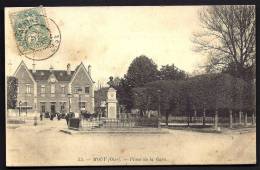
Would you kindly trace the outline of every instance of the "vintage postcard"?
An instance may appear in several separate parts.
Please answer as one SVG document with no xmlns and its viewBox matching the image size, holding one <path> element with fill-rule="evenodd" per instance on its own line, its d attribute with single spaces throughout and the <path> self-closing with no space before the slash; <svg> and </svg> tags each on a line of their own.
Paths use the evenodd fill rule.
<svg viewBox="0 0 260 170">
<path fill-rule="evenodd" d="M 5 39 L 6 127 L 6 166 L 91 166 L 128 165 L 196 165 L 229 164 L 256 164 L 256 78 L 255 74 L 256 62 L 256 22 L 255 5 L 222 5 L 220 6 L 144 6 L 56 7 L 39 6 L 35 7 L 5 7 Z"/>
</svg>

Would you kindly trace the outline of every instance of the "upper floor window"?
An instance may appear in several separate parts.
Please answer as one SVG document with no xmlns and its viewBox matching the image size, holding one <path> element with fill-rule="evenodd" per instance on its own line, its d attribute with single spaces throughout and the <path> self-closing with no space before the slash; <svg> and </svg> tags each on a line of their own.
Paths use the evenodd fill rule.
<svg viewBox="0 0 260 170">
<path fill-rule="evenodd" d="M 43 85 L 41 85 L 41 93 L 44 94 L 45 92 L 45 86 Z"/>
<path fill-rule="evenodd" d="M 31 93 L 31 88 L 30 84 L 26 84 L 26 93 L 29 94 Z"/>
<path fill-rule="evenodd" d="M 75 87 L 74 89 L 74 93 L 81 93 L 82 92 L 82 88 L 80 87 Z"/>
<path fill-rule="evenodd" d="M 85 93 L 88 94 L 89 94 L 90 88 L 89 87 L 85 87 Z"/>
<path fill-rule="evenodd" d="M 52 94 L 55 93 L 55 84 L 51 84 L 51 92 Z"/>
<path fill-rule="evenodd" d="M 60 105 L 60 111 L 64 111 L 65 110 L 66 102 L 61 102 Z"/>
<path fill-rule="evenodd" d="M 65 94 L 65 85 L 61 85 L 61 93 L 64 94 Z"/>
</svg>

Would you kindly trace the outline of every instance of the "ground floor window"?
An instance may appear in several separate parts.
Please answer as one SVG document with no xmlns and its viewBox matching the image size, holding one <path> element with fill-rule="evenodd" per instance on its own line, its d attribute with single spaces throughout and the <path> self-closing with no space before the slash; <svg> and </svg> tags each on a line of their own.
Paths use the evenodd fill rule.
<svg viewBox="0 0 260 170">
<path fill-rule="evenodd" d="M 80 110 L 86 110 L 86 102 L 79 102 L 79 106 Z"/>
<path fill-rule="evenodd" d="M 44 102 L 43 102 L 39 105 L 41 105 L 41 113 L 45 113 L 46 111 L 46 106 Z"/>
</svg>

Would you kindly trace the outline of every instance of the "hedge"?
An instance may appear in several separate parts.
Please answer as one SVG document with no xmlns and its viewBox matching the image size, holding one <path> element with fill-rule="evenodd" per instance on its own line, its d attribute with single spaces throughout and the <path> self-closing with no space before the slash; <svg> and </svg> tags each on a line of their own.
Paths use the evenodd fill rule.
<svg viewBox="0 0 260 170">
<path fill-rule="evenodd" d="M 159 95 L 161 99 L 160 102 L 162 114 L 168 114 L 166 113 L 177 114 L 188 114 L 196 110 L 200 112 L 205 108 L 209 113 L 209 111 L 214 112 L 216 109 L 221 110 L 226 109 L 224 110 L 247 111 L 255 111 L 255 83 L 250 82 L 246 82 L 242 79 L 236 78 L 228 74 L 204 74 L 206 75 L 201 75 L 190 78 L 184 81 L 176 81 L 170 80 L 166 81 L 164 80 L 156 81 L 145 84 L 145 86 L 141 88 L 134 88 L 132 92 L 138 92 L 140 96 L 150 96 L 149 105 L 149 109 L 157 110 L 159 103 L 158 104 Z M 147 99 L 145 102 L 144 97 L 135 98 L 133 102 L 143 105 L 149 101 Z M 158 90 L 162 91 L 158 95 Z M 137 104 L 136 107 L 141 107 Z"/>
</svg>

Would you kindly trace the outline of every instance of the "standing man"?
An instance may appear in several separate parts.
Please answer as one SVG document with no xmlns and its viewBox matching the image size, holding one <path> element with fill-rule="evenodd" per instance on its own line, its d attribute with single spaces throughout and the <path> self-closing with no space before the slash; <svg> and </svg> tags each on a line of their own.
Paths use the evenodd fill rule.
<svg viewBox="0 0 260 170">
<path fill-rule="evenodd" d="M 41 111 L 40 115 L 40 119 L 42 122 L 43 118 L 43 113 Z"/>
<path fill-rule="evenodd" d="M 69 114 L 68 112 L 65 116 L 66 122 L 68 126 L 69 115 L 67 114 Z"/>
</svg>

